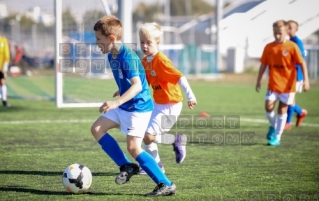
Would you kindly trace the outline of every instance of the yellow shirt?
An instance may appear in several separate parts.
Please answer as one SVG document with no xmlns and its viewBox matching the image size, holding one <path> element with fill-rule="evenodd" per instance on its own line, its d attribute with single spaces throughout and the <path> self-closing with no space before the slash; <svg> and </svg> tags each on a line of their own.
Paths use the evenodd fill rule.
<svg viewBox="0 0 319 201">
<path fill-rule="evenodd" d="M 6 62 L 9 63 L 10 61 L 10 51 L 7 39 L 4 37 L 0 36 L 0 71 L 2 71 L 3 64 Z"/>
</svg>

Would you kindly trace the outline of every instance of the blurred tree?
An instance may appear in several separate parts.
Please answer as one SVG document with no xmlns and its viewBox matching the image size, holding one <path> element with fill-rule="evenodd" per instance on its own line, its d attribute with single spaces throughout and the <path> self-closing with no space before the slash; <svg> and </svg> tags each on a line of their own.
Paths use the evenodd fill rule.
<svg viewBox="0 0 319 201">
<path fill-rule="evenodd" d="M 202 0 L 170 0 L 170 12 L 171 16 L 185 16 L 190 12 L 192 16 L 200 15 L 209 13 L 214 12 L 214 7 L 208 3 Z M 163 14 L 164 12 L 164 6 L 159 4 L 158 2 L 153 4 L 148 4 L 142 3 L 138 4 L 133 13 L 133 20 L 134 22 L 141 21 L 145 22 L 146 21 L 153 21 L 158 14 Z M 186 3 L 190 3 L 190 5 L 188 4 Z"/>
<path fill-rule="evenodd" d="M 6 30 L 7 27 L 9 31 L 10 30 L 9 28 L 14 25 L 14 24 L 19 23 L 20 27 L 20 32 L 28 33 L 32 32 L 31 31 L 32 24 L 36 23 L 30 18 L 24 15 L 19 14 L 15 13 L 13 13 L 7 16 L 7 17 L 3 19 L 3 24 Z"/>
<path fill-rule="evenodd" d="M 84 29 L 86 31 L 93 31 L 93 27 L 96 21 L 103 17 L 105 14 L 104 12 L 96 10 L 92 10 L 94 11 L 89 11 L 85 13 L 83 17 Z"/>
<path fill-rule="evenodd" d="M 78 29 L 77 23 L 76 19 L 71 12 L 70 9 L 65 9 L 67 10 L 63 11 L 62 16 L 62 21 L 63 33 L 66 34 L 70 33 L 71 32 L 77 31 Z"/>
<path fill-rule="evenodd" d="M 232 4 L 230 2 L 226 2 L 224 5 L 224 9 L 225 8 L 230 5 Z"/>
<path fill-rule="evenodd" d="M 161 7 L 159 3 L 158 3 L 147 5 L 143 3 L 139 3 L 141 4 L 138 4 L 134 12 L 133 13 L 133 22 L 141 21 L 146 22 L 154 21 L 153 20 L 155 15 L 159 13 L 160 13 L 162 8 Z"/>
<path fill-rule="evenodd" d="M 171 16 L 186 16 L 188 13 L 187 4 L 189 1 L 190 5 L 190 11 L 192 16 L 197 15 L 201 15 L 213 12 L 214 11 L 214 7 L 210 4 L 202 0 L 170 0 L 170 12 Z"/>
</svg>

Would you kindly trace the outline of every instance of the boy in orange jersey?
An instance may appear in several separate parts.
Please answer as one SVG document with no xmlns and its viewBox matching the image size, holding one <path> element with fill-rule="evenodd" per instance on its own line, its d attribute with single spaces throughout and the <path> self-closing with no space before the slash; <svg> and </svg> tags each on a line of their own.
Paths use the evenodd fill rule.
<svg viewBox="0 0 319 201">
<path fill-rule="evenodd" d="M 158 51 L 158 46 L 160 42 L 160 37 L 162 34 L 161 27 L 156 23 L 146 23 L 139 29 L 140 44 L 142 51 L 146 56 L 142 59 L 142 63 L 145 70 L 147 80 L 149 84 L 153 88 L 154 108 L 144 139 L 144 147 L 156 160 L 159 164 L 160 167 L 163 167 L 158 154 L 158 149 L 157 145 L 154 141 L 158 143 L 165 143 L 163 139 L 172 138 L 172 134 L 167 134 L 167 133 L 175 123 L 182 110 L 182 102 L 183 98 L 180 87 L 182 88 L 186 95 L 188 100 L 188 106 L 191 110 L 197 104 L 196 99 L 189 85 L 187 80 L 179 70 L 175 68 L 169 58 L 166 57 L 163 53 Z M 180 163 L 185 159 L 186 153 L 186 149 L 182 142 L 187 136 L 178 134 L 175 139 L 173 146 L 176 156 L 176 162 Z"/>
<path fill-rule="evenodd" d="M 296 90 L 296 64 L 300 64 L 304 77 L 304 90 L 308 91 L 310 87 L 308 77 L 307 67 L 298 47 L 295 43 L 286 39 L 288 29 L 287 22 L 283 20 L 279 20 L 273 23 L 273 32 L 275 41 L 270 43 L 265 46 L 261 59 L 260 58 L 261 64 L 256 85 L 256 91 L 259 92 L 261 85 L 261 79 L 267 65 L 269 69 L 269 78 L 268 87 L 265 104 L 266 115 L 271 125 L 266 137 L 269 140 L 268 145 L 273 146 L 279 146 L 281 138 L 286 122 L 288 105 L 293 104 Z M 278 113 L 277 119 L 275 116 L 274 108 L 277 100 L 279 100 Z"/>
</svg>

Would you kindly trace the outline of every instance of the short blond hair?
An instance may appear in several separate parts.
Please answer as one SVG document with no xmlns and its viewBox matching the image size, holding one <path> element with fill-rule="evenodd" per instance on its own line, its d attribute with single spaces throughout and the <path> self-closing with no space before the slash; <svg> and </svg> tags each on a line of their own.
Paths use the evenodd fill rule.
<svg viewBox="0 0 319 201">
<path fill-rule="evenodd" d="M 121 40 L 123 30 L 121 21 L 117 18 L 115 16 L 111 15 L 112 16 L 105 16 L 103 17 L 95 23 L 94 27 L 94 31 L 101 31 L 102 35 L 109 36 L 109 35 L 113 35 L 117 40 Z"/>
<path fill-rule="evenodd" d="M 299 25 L 298 22 L 297 22 L 293 20 L 290 20 L 286 23 L 291 24 L 292 23 L 296 24 L 296 25 L 298 29 Z"/>
<path fill-rule="evenodd" d="M 147 23 L 143 24 L 140 28 L 139 33 L 140 36 L 143 35 L 149 36 L 154 38 L 158 40 L 159 40 L 163 33 L 160 25 L 155 22 L 151 22 L 153 23 Z"/>
<path fill-rule="evenodd" d="M 273 28 L 277 28 L 286 27 L 287 29 L 288 23 L 284 20 L 279 20 L 273 23 Z"/>
</svg>

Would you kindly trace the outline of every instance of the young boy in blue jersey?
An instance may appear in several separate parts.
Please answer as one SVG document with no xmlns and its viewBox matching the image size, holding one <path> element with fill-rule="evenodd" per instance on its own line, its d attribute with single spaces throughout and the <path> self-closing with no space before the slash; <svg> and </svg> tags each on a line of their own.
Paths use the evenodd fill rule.
<svg viewBox="0 0 319 201">
<path fill-rule="evenodd" d="M 307 110 L 303 109 L 301 109 L 299 105 L 294 101 L 294 104 L 289 106 L 288 108 L 287 115 L 287 121 L 285 126 L 285 130 L 290 130 L 291 128 L 291 123 L 292 117 L 295 111 L 297 113 L 297 117 L 296 126 L 299 126 L 307 115 L 308 114 Z M 289 19 L 288 24 L 288 33 L 291 41 L 295 42 L 299 48 L 301 52 L 303 58 L 305 59 L 305 53 L 302 41 L 296 36 L 296 32 L 298 31 L 298 26 L 299 26 L 297 22 Z M 296 65 L 297 75 L 296 92 L 300 93 L 302 92 L 303 84 L 304 77 L 300 66 L 299 64 Z"/>
<path fill-rule="evenodd" d="M 105 16 L 95 23 L 94 27 L 96 42 L 104 54 L 108 53 L 108 59 L 115 80 L 119 90 L 115 92 L 113 96 L 119 95 L 118 99 L 114 101 L 107 101 L 98 109 L 102 114 L 93 124 L 91 128 L 91 132 L 104 151 L 120 168 L 120 173 L 115 179 L 116 184 L 123 184 L 130 180 L 131 177 L 139 172 L 141 166 L 145 171 L 157 185 L 153 191 L 145 195 L 148 196 L 161 196 L 176 194 L 176 188 L 175 184 L 171 182 L 161 170 L 153 157 L 141 148 L 144 136 L 153 108 L 153 103 L 148 86 L 143 66 L 138 56 L 130 49 L 121 43 L 122 33 L 122 24 L 120 20 L 113 16 Z M 113 128 L 120 128 L 121 132 L 127 136 L 127 149 L 130 154 L 139 164 L 132 163 L 126 156 L 114 138 L 110 135 L 109 130 Z"/>
</svg>

